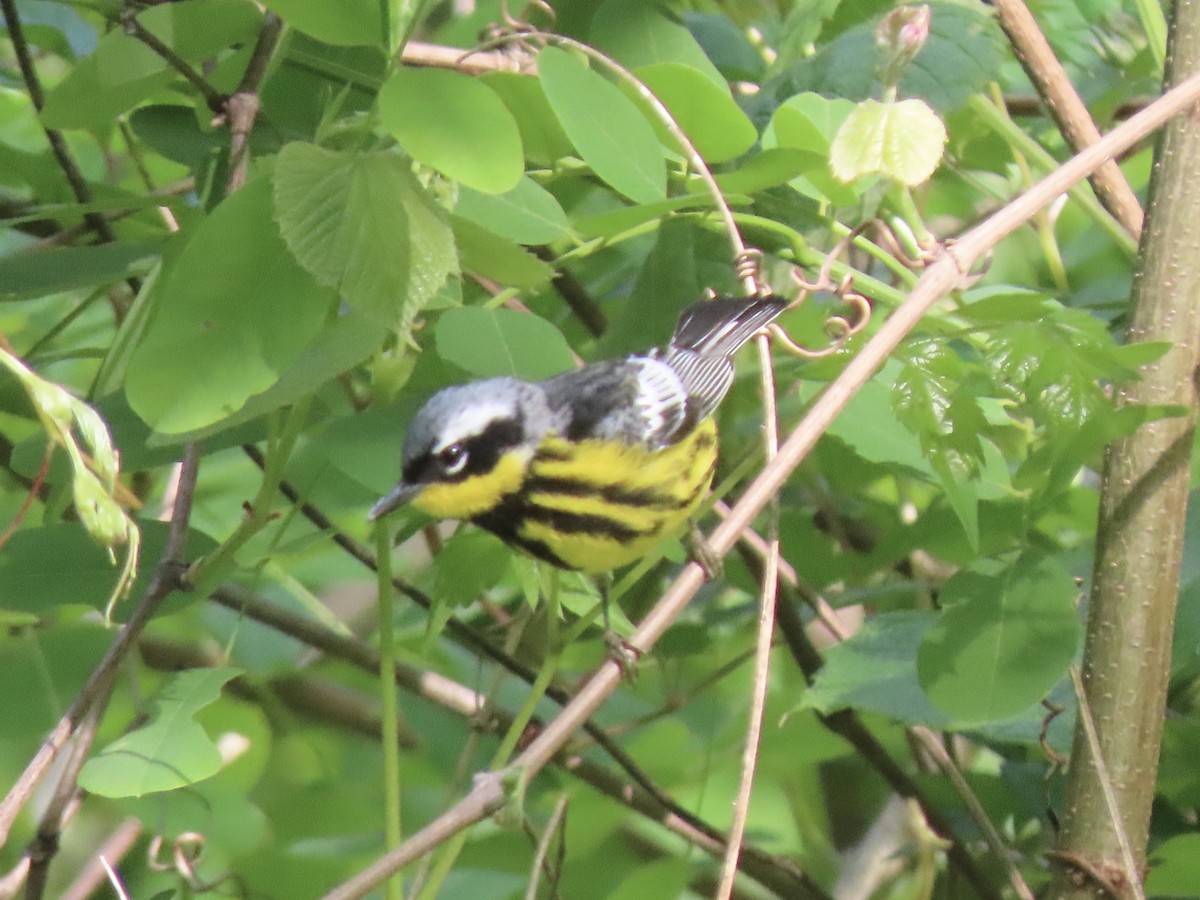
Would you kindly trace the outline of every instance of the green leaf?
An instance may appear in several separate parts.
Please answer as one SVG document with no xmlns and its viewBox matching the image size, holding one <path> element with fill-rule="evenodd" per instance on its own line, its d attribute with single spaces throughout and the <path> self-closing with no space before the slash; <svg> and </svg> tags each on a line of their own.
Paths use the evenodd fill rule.
<svg viewBox="0 0 1200 900">
<path fill-rule="evenodd" d="M 455 214 L 501 236 L 521 244 L 534 245 L 550 243 L 563 235 L 569 226 L 567 216 L 555 197 L 527 176 L 523 176 L 512 190 L 499 196 L 473 191 L 468 186 L 460 190 Z"/>
<path fill-rule="evenodd" d="M 47 95 L 41 118 L 46 127 L 108 129 L 119 115 L 179 77 L 162 57 L 142 42 L 116 28 L 104 35 L 93 53 L 77 62 L 62 81 Z M 138 13 L 137 21 L 189 63 L 198 64 L 234 44 L 253 44 L 261 22 L 261 11 L 249 0 L 191 0 L 187 2 L 156 5 Z"/>
<path fill-rule="evenodd" d="M 152 320 L 128 364 L 126 388 L 131 407 L 156 431 L 169 434 L 195 430 L 232 415 L 251 397 L 271 387 L 296 360 L 317 332 L 335 304 L 335 294 L 318 284 L 293 260 L 273 223 L 269 179 L 256 176 L 199 224 L 168 273 L 160 281 Z"/>
<path fill-rule="evenodd" d="M 836 176 L 846 182 L 868 174 L 879 173 L 895 179 L 908 186 L 915 186 L 930 178 L 940 161 L 946 141 L 945 127 L 934 111 L 921 100 L 911 99 L 897 102 L 863 101 L 842 124 L 831 147 L 831 165 Z"/>
<path fill-rule="evenodd" d="M 726 90 L 726 80 L 713 64 L 690 31 L 661 4 L 644 0 L 605 0 L 594 13 L 589 34 L 589 43 L 630 70 L 661 63 L 676 64 L 690 69 L 712 84 Z"/>
<path fill-rule="evenodd" d="M 1011 287 L 985 287 L 965 293 L 963 306 L 958 310 L 958 314 L 968 321 L 981 324 L 993 324 L 1011 321 L 1034 321 L 1051 314 L 1062 305 L 1043 292 Z"/>
<path fill-rule="evenodd" d="M 340 46 L 377 45 L 384 43 L 384 32 L 380 4 L 374 0 L 264 0 L 264 6 L 276 13 L 288 24 L 321 42 Z"/>
<path fill-rule="evenodd" d="M 553 267 L 511 241 L 465 219 L 453 218 L 452 223 L 463 269 L 505 285 L 529 290 L 543 287 L 551 281 L 555 274 Z"/>
<path fill-rule="evenodd" d="M 666 190 L 666 171 L 663 151 L 653 129 L 635 105 L 615 86 L 592 71 L 575 57 L 562 50 L 550 46 L 538 54 L 539 78 L 552 108 L 582 158 L 600 178 L 618 191 L 636 202 L 651 202 L 664 198 Z"/>
<path fill-rule="evenodd" d="M 663 104 L 706 162 L 714 164 L 726 162 L 740 156 L 752 147 L 758 138 L 755 127 L 734 101 L 725 83 L 716 84 L 695 69 L 678 63 L 665 62 L 642 66 L 634 73 Z M 662 139 L 674 150 L 676 142 L 662 129 Z"/>
<path fill-rule="evenodd" d="M 814 93 L 802 93 L 790 97 L 775 110 L 770 125 L 770 130 L 777 145 L 826 154 L 842 124 L 855 109 L 855 104 L 848 100 L 836 98 L 827 98 Z"/>
<path fill-rule="evenodd" d="M 1146 895 L 1161 898 L 1195 898 L 1200 881 L 1200 834 L 1181 834 L 1167 840 L 1152 853 L 1149 860 L 1151 867 L 1145 883 Z"/>
<path fill-rule="evenodd" d="M 827 156 L 816 152 L 790 148 L 774 147 L 752 155 L 735 170 L 716 175 L 716 179 L 723 192 L 755 193 L 774 186 L 790 182 L 800 176 L 814 171 L 827 172 Z"/>
<path fill-rule="evenodd" d="M 187 791 L 123 798 L 118 801 L 122 812 L 146 822 L 155 821 L 157 831 L 169 842 L 182 835 L 204 833 L 206 844 L 236 857 L 244 855 L 259 847 L 271 831 L 262 809 L 249 799 L 247 787 L 230 786 L 223 770 L 221 777 L 190 786 Z M 182 900 L 173 890 L 164 900 Z"/>
<path fill-rule="evenodd" d="M 219 699 L 222 686 L 240 674 L 240 668 L 192 669 L 179 673 L 161 690 L 152 703 L 153 710 L 148 723 L 114 741 L 86 763 L 79 773 L 79 786 L 95 794 L 108 797 L 138 797 L 146 794 L 172 790 L 209 778 L 220 770 L 223 763 L 218 749 L 194 718 L 195 713 Z"/>
<path fill-rule="evenodd" d="M 931 702 L 960 725 L 983 723 L 1008 718 L 1044 697 L 1065 673 L 1076 652 L 1080 626 L 1074 603 L 1078 590 L 1071 576 L 1052 560 L 1028 551 L 1009 567 L 994 575 L 963 569 L 945 584 L 940 598 L 946 606 L 938 622 L 925 635 L 916 660 L 921 683 Z"/>
<path fill-rule="evenodd" d="M 488 194 L 503 194 L 514 188 L 524 171 L 524 160 L 520 134 L 516 122 L 499 96 L 485 84 L 465 74 L 445 69 L 404 67 L 396 70 L 381 88 L 378 99 L 380 118 L 385 128 L 413 158 L 458 182 Z"/>
<path fill-rule="evenodd" d="M 156 152 L 189 168 L 202 169 L 209 160 L 216 160 L 228 146 L 229 136 L 225 129 L 214 127 L 211 121 L 201 121 L 194 106 L 168 103 L 156 103 L 141 106 L 129 113 L 129 122 L 137 136 Z M 278 151 L 282 141 L 276 129 L 257 128 L 250 133 L 249 142 L 253 156 L 267 155 Z"/>
<path fill-rule="evenodd" d="M 112 642 L 111 632 L 95 617 L 90 621 L 67 621 L 48 626 L 44 608 L 37 617 L 43 621 L 42 625 L 19 632 L 14 628 L 0 643 L 0 681 L 5 689 L 0 694 L 0 718 L 4 721 L 6 738 L 14 741 L 26 738 L 40 740 L 41 736 L 55 725 L 62 711 L 68 707 Z M 113 569 L 109 566 L 109 584 L 111 588 Z M 3 567 L 4 554 L 0 554 L 0 571 Z"/>
<path fill-rule="evenodd" d="M 934 479 L 934 473 L 916 435 L 899 421 L 894 413 L 891 384 L 896 374 L 896 364 L 890 361 L 881 374 L 864 385 L 851 400 L 844 413 L 837 418 L 828 430 L 829 434 L 842 440 L 864 459 L 892 466 L 900 466 L 929 480 Z"/>
<path fill-rule="evenodd" d="M 569 346 L 557 328 L 538 316 L 506 309 L 488 309 L 480 307 L 465 307 L 446 311 L 438 320 L 435 335 L 438 356 L 479 377 L 509 375 L 528 380 L 540 380 L 574 367 L 574 358 Z"/>
<path fill-rule="evenodd" d="M 262 117 L 272 125 L 271 129 L 256 127 L 251 136 L 252 141 L 262 132 L 273 132 L 279 144 L 288 139 L 310 139 L 323 129 L 361 131 L 365 117 L 375 106 L 378 91 L 389 69 L 388 60 L 380 46 L 333 46 L 294 30 L 287 36 L 285 53 L 275 55 L 268 75 L 261 89 Z M 360 147 L 358 143 L 339 143 L 339 146 Z M 344 118 L 333 117 L 334 110 Z"/>
<path fill-rule="evenodd" d="M 951 1 L 929 3 L 932 10 L 930 34 L 922 51 L 904 71 L 899 86 L 900 96 L 923 98 L 935 108 L 947 112 L 957 110 L 995 78 L 1006 44 L 993 18 L 982 4 L 970 4 Z M 782 97 L 808 91 L 825 96 L 863 100 L 878 92 L 879 84 L 874 63 L 878 57 L 875 41 L 876 19 L 849 28 L 789 68 L 772 87 Z"/>
<path fill-rule="evenodd" d="M 119 572 L 104 549 L 90 538 L 78 523 L 56 523 L 35 528 L 22 529 L 13 534 L 0 555 L 0 608 L 28 612 L 47 617 L 61 604 L 82 604 L 101 609 L 108 598 Z M 161 557 L 166 538 L 167 523 L 151 520 L 138 520 L 142 536 L 141 552 L 143 560 L 156 560 Z M 217 543 L 200 531 L 189 530 L 186 542 L 186 558 L 190 560 L 213 550 Z M 131 590 L 133 596 L 140 596 L 152 575 L 152 565 L 142 565 Z M 191 601 L 199 598 L 177 593 L 171 597 Z"/>
<path fill-rule="evenodd" d="M 452 235 L 442 210 L 434 204 L 398 154 L 339 152 L 304 143 L 291 143 L 279 153 L 274 172 L 274 210 L 284 242 L 297 260 L 320 283 L 337 289 L 353 308 L 394 327 L 404 327 L 423 309 L 458 266 Z"/>
<path fill-rule="evenodd" d="M 451 610 L 472 604 L 501 581 L 507 571 L 513 552 L 495 537 L 485 531 L 470 529 L 455 535 L 447 541 L 437 556 L 434 596 Z"/>
<path fill-rule="evenodd" d="M 538 80 L 519 73 L 498 71 L 479 76 L 479 80 L 493 90 L 502 100 L 517 123 L 526 159 L 535 165 L 552 166 L 559 160 L 572 154 L 574 147 L 559 123 Z"/>
<path fill-rule="evenodd" d="M 802 706 L 828 714 L 847 708 L 881 713 L 904 724 L 924 724 L 935 729 L 947 725 L 947 718 L 931 704 L 921 689 L 917 675 L 916 652 L 925 634 L 937 621 L 937 614 L 924 611 L 903 611 L 870 616 L 855 634 L 826 651 L 825 663 L 803 697 Z"/>
<path fill-rule="evenodd" d="M 844 99 L 828 99 L 812 93 L 804 93 L 790 98 L 777 108 L 763 137 L 763 146 L 769 151 L 779 148 L 797 150 L 820 155 L 821 164 L 808 167 L 803 174 L 790 182 L 792 187 L 802 194 L 820 202 L 827 201 L 839 206 L 849 205 L 857 201 L 855 189 L 835 179 L 829 165 L 830 146 L 842 124 L 854 110 L 854 104 Z"/>
<path fill-rule="evenodd" d="M 146 242 L 116 242 L 100 245 L 80 247 L 61 247 L 44 250 L 27 250 L 0 258 L 0 301 L 27 299 L 79 288 L 97 288 L 133 275 L 145 275 L 153 259 L 163 252 L 160 245 Z"/>
<path fill-rule="evenodd" d="M 351 310 L 322 328 L 300 354 L 294 364 L 281 373 L 277 382 L 263 392 L 249 398 L 243 407 L 227 418 L 195 431 L 172 435 L 166 440 L 159 436 L 150 436 L 149 445 L 154 446 L 206 439 L 215 434 L 227 431 L 314 393 L 324 385 L 375 353 L 390 333 L 378 321 Z"/>
</svg>

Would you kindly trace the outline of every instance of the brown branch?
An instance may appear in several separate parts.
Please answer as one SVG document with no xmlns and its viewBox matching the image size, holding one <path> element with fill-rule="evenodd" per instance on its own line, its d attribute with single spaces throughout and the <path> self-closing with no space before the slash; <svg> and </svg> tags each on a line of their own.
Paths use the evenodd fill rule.
<svg viewBox="0 0 1200 900">
<path fill-rule="evenodd" d="M 67 823 L 79 806 L 81 795 L 76 783 L 79 771 L 88 758 L 110 691 L 105 690 L 103 697 L 89 709 L 75 735 L 73 745 L 54 792 L 43 814 L 34 837 L 26 851 L 30 864 L 25 892 L 25 900 L 39 900 L 44 894 L 49 875 L 49 867 L 58 850 L 61 835 Z"/>
<path fill-rule="evenodd" d="M 15 0 L 0 0 L 0 9 L 3 13 L 22 77 L 35 109 L 40 113 L 44 109 L 45 97 L 16 8 Z M 77 201 L 84 205 L 92 203 L 92 194 L 61 133 L 57 130 L 41 126 L 60 168 L 63 172 Z M 91 229 L 105 242 L 116 241 L 116 236 L 106 219 L 96 212 L 87 212 L 82 215 Z"/>
<path fill-rule="evenodd" d="M 994 0 L 998 21 L 1008 37 L 1025 71 L 1045 103 L 1047 111 L 1072 149 L 1078 152 L 1096 143 L 1101 135 L 1082 100 L 1078 95 L 1024 0 Z M 1141 235 L 1144 215 L 1138 199 L 1115 161 L 1109 160 L 1101 165 L 1089 178 L 1099 200 L 1118 222 L 1136 239 Z"/>
<path fill-rule="evenodd" d="M 555 762 L 599 792 L 718 857 L 727 843 L 722 832 L 677 804 L 635 768 L 636 779 L 624 777 L 568 749 Z M 379 650 L 362 641 L 340 635 L 322 625 L 254 595 L 240 587 L 224 586 L 213 593 L 211 600 L 371 674 L 379 671 Z M 484 696 L 444 676 L 397 663 L 395 670 L 396 684 L 410 693 L 468 719 L 476 719 L 486 706 Z M 740 862 L 740 871 L 783 896 L 819 898 L 824 895 L 792 861 L 767 854 L 753 847 L 745 847 Z M 511 726 L 512 714 L 489 705 L 490 728 L 502 732 Z M 378 738 L 378 726 L 371 736 Z M 651 790 L 642 786 L 651 782 Z"/>
<path fill-rule="evenodd" d="M 282 31 L 282 22 L 274 12 L 267 12 L 250 60 L 237 89 L 227 100 L 224 107 L 231 133 L 230 148 L 230 170 L 227 193 L 231 193 L 245 183 L 249 162 L 249 136 L 258 113 L 260 104 L 258 90 Z"/>
<path fill-rule="evenodd" d="M 88 859 L 71 885 L 66 887 L 59 900 L 89 900 L 97 895 L 101 888 L 109 885 L 108 874 L 100 861 L 100 857 L 114 865 L 131 851 L 144 830 L 141 821 L 133 818 L 127 818 L 117 828 L 109 833 L 99 852 Z"/>
<path fill-rule="evenodd" d="M 607 330 L 608 322 L 604 314 L 588 291 L 571 272 L 562 268 L 555 268 L 551 284 L 574 314 L 593 337 L 599 337 Z M 544 262 L 553 265 L 557 259 L 557 255 L 544 244 L 530 248 L 535 255 Z"/>
<path fill-rule="evenodd" d="M 180 586 L 180 578 L 186 567 L 183 552 L 200 459 L 199 447 L 190 443 L 185 450 L 174 511 L 169 525 L 163 553 L 137 606 L 81 689 L 21 775 L 0 804 L 0 846 L 6 842 L 13 823 L 52 764 L 93 705 L 106 703 L 115 670 L 133 647 L 145 626 L 165 597 Z"/>
<path fill-rule="evenodd" d="M 223 115 L 226 110 L 226 98 L 217 91 L 211 84 L 172 48 L 143 26 L 137 19 L 137 14 L 140 10 L 136 8 L 131 8 L 122 12 L 120 20 L 125 33 L 142 42 L 193 85 L 204 99 L 210 110 L 216 115 Z"/>
<path fill-rule="evenodd" d="M 406 65 L 443 68 L 452 68 L 468 74 L 482 74 L 495 71 L 524 71 L 519 56 L 499 50 L 479 51 L 468 54 L 463 49 L 408 40 L 402 51 L 402 60 Z"/>
</svg>

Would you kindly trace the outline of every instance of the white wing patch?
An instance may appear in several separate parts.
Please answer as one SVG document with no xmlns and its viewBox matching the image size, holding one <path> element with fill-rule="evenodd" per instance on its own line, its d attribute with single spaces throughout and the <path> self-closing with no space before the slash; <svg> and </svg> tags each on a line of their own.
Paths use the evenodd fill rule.
<svg viewBox="0 0 1200 900">
<path fill-rule="evenodd" d="M 647 357 L 631 357 L 627 362 L 637 368 L 635 407 L 644 427 L 648 442 L 652 444 L 660 443 L 670 437 L 682 424 L 686 415 L 687 393 L 677 373 L 665 362 Z"/>
</svg>

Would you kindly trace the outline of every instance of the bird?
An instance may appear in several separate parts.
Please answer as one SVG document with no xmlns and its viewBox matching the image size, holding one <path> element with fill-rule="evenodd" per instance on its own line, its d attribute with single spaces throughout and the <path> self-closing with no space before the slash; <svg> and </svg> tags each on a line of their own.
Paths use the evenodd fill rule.
<svg viewBox="0 0 1200 900">
<path fill-rule="evenodd" d="M 367 518 L 373 522 L 408 504 L 437 519 L 469 520 L 517 549 L 558 568 L 592 574 L 606 573 L 638 560 L 684 529 L 707 497 L 717 467 L 718 435 L 713 415 L 734 379 L 733 354 L 788 307 L 787 300 L 771 294 L 744 298 L 720 296 L 690 304 L 681 312 L 668 346 L 619 359 L 594 362 L 536 383 L 503 376 L 444 388 L 433 395 L 411 420 L 402 442 L 400 482 L 371 508 Z"/>
</svg>

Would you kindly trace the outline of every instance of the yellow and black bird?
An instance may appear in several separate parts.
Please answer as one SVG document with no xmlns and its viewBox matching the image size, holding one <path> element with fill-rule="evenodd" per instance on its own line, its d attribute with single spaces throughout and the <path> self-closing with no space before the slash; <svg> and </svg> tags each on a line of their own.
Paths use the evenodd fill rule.
<svg viewBox="0 0 1200 900">
<path fill-rule="evenodd" d="M 558 567 L 592 573 L 606 572 L 637 560 L 680 531 L 707 496 L 717 463 L 717 431 L 712 415 L 733 382 L 733 354 L 788 306 L 784 299 L 770 296 L 745 299 L 723 297 L 697 303 L 683 310 L 667 348 L 586 366 L 534 384 L 506 376 L 447 388 L 434 395 L 415 416 L 403 440 L 401 482 L 370 509 L 372 521 L 408 503 L 435 517 L 470 520 L 504 541 Z"/>
</svg>

